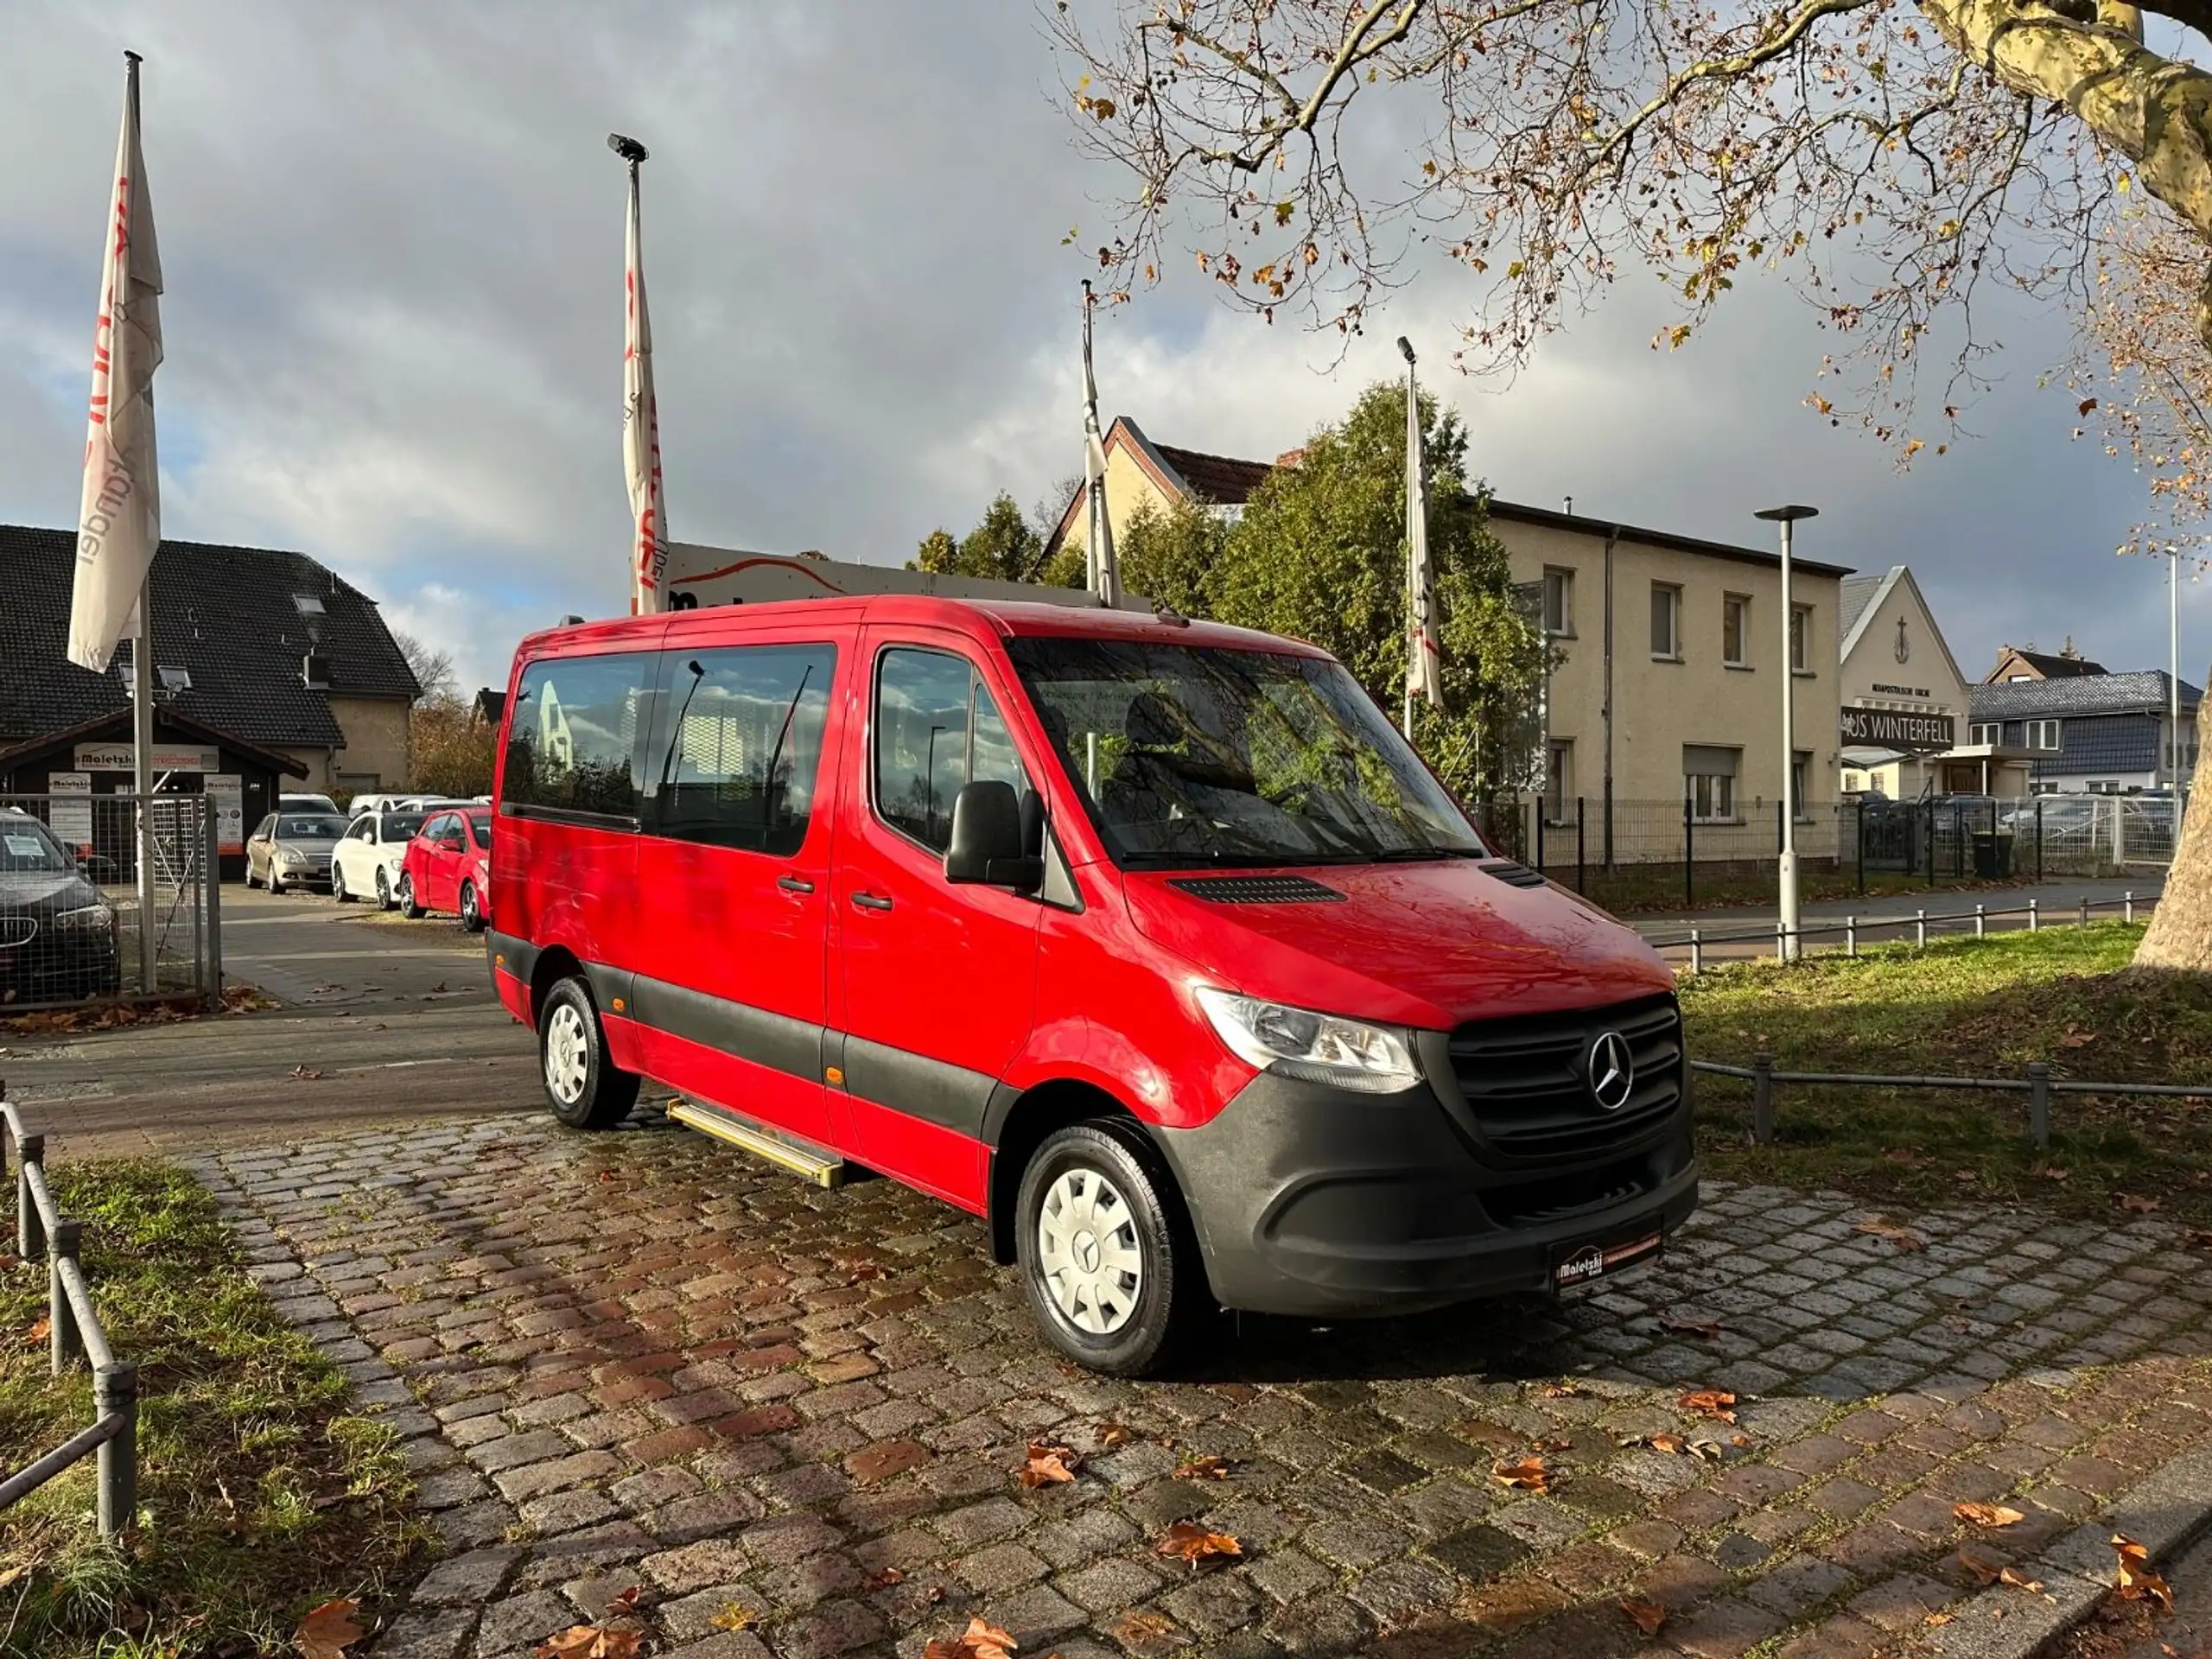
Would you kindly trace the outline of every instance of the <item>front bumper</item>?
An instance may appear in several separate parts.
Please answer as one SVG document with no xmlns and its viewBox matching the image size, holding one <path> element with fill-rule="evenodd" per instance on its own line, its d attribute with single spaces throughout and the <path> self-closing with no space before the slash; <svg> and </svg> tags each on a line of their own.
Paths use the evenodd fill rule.
<svg viewBox="0 0 2212 1659">
<path fill-rule="evenodd" d="M 1550 1288 L 1555 1267 L 1575 1246 L 1618 1243 L 1681 1227 L 1697 1205 L 1689 1099 L 1633 1136 L 1574 1160 L 1533 1164 L 1489 1155 L 1427 1084 L 1395 1095 L 1362 1094 L 1261 1074 L 1204 1127 L 1155 1133 L 1188 1200 L 1214 1295 L 1224 1306 L 1260 1313 L 1338 1318 L 1412 1313 L 1487 1296 Z"/>
</svg>

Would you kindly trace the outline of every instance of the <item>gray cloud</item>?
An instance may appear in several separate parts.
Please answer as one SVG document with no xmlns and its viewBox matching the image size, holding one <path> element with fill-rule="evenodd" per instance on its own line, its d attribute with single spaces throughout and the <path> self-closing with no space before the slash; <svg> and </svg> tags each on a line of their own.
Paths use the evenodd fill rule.
<svg viewBox="0 0 2212 1659">
<path fill-rule="evenodd" d="M 73 518 L 92 294 L 125 44 L 146 53 L 146 148 L 167 271 L 168 360 L 158 382 L 171 534 L 304 547 L 383 599 L 392 619 L 454 650 L 471 680 L 496 679 L 518 632 L 571 610 L 605 614 L 622 603 L 626 511 L 619 457 L 622 169 L 602 145 L 611 128 L 647 142 L 645 226 L 671 528 L 679 538 L 897 562 L 936 524 L 964 528 L 1000 486 L 1026 503 L 1077 466 L 1073 300 L 1085 262 L 1060 240 L 1075 224 L 1094 245 L 1117 186 L 1069 152 L 1052 63 L 1027 10 L 1007 1 L 709 6 L 391 3 L 346 12 L 250 3 L 84 8 L 0 1 L 0 519 L 64 525 Z M 2033 386 L 2063 338 L 2056 319 L 2012 317 L 2009 378 L 1976 412 L 1982 439 L 1897 478 L 1882 451 L 1801 407 L 1825 340 L 1794 299 L 1751 283 L 1717 327 L 1677 354 L 1645 348 L 1665 312 L 1651 286 L 1631 283 L 1502 394 L 1435 375 L 1469 418 L 1477 465 L 1502 495 L 1734 539 L 1757 536 L 1750 510 L 1784 496 L 1821 505 L 1804 550 L 1863 568 L 1912 563 L 1970 671 L 2006 638 L 2053 645 L 2066 632 L 2117 667 L 2164 659 L 2163 590 L 2157 569 L 2110 556 L 2143 492 L 2091 445 L 2070 443 L 2071 404 Z M 1218 308 L 1201 280 L 1180 273 L 1101 327 L 1103 394 L 1165 441 L 1263 456 L 1287 448 L 1396 363 L 1388 340 L 1405 331 L 1440 362 L 1463 293 L 1450 272 L 1425 272 L 1331 373 L 1335 345 Z M 2209 644 L 2196 592 L 2184 594 L 2185 639 Z"/>
</svg>

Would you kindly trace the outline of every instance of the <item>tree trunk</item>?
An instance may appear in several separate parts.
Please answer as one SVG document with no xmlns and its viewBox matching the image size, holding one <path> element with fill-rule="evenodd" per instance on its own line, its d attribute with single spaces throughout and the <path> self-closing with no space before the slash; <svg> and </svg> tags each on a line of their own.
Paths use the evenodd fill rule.
<svg viewBox="0 0 2212 1659">
<path fill-rule="evenodd" d="M 2194 804 L 2185 819 L 2159 902 L 2134 958 L 2133 966 L 2212 973 L 2212 799 Z M 2212 750 L 2212 696 L 2201 702 L 2196 724 L 2200 755 Z"/>
</svg>

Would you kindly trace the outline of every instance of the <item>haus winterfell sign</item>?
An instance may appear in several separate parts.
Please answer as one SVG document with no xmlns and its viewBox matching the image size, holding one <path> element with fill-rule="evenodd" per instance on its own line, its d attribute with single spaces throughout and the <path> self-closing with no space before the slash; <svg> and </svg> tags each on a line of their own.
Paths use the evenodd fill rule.
<svg viewBox="0 0 2212 1659">
<path fill-rule="evenodd" d="M 1924 714 L 1847 706 L 1841 709 L 1841 741 L 1849 746 L 1882 748 L 1901 753 L 1942 753 L 1955 747 L 1955 718 L 1948 714 Z"/>
</svg>

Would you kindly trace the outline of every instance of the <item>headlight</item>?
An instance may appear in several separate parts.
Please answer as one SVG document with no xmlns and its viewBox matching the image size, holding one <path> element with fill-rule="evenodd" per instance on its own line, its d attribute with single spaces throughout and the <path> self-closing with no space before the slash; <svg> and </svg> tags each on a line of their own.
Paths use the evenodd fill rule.
<svg viewBox="0 0 2212 1659">
<path fill-rule="evenodd" d="M 1195 991 L 1200 1005 L 1224 1046 L 1255 1068 L 1281 1076 L 1367 1092 L 1396 1092 L 1415 1086 L 1421 1079 L 1404 1031 L 1254 999 L 1211 987 L 1200 987 Z"/>
<path fill-rule="evenodd" d="M 287 846 L 281 846 L 276 849 L 274 855 L 276 861 L 283 864 L 296 864 L 307 861 L 307 855 L 300 849 Z"/>
<path fill-rule="evenodd" d="M 105 931 L 111 925 L 112 911 L 106 904 L 96 904 L 60 912 L 54 918 L 57 931 Z"/>
</svg>

